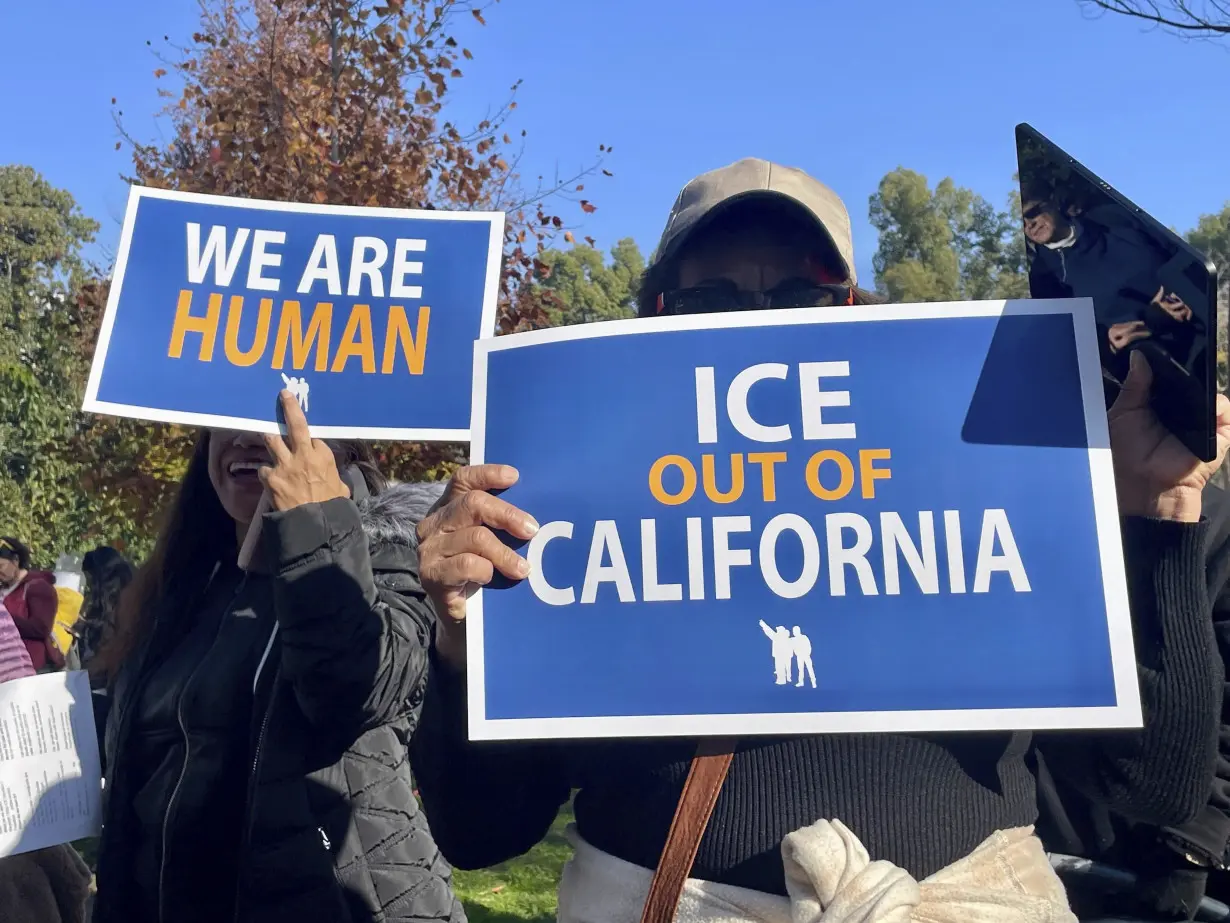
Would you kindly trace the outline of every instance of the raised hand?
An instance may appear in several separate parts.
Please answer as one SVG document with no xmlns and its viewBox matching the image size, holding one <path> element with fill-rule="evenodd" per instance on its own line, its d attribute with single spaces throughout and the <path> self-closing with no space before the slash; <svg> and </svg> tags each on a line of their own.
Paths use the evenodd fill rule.
<svg viewBox="0 0 1230 923">
<path fill-rule="evenodd" d="M 287 431 L 286 440 L 279 434 L 266 435 L 264 439 L 274 464 L 259 469 L 259 476 L 270 496 L 273 508 L 280 511 L 311 503 L 350 496 L 349 488 L 341 478 L 333 452 L 327 444 L 311 437 L 306 418 L 295 397 L 290 391 L 282 391 L 279 397 Z"/>
</svg>

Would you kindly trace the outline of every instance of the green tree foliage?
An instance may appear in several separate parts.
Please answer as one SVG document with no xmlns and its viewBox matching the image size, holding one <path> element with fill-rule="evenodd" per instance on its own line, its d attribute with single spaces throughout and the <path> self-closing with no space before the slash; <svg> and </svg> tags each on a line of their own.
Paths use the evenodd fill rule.
<svg viewBox="0 0 1230 923">
<path fill-rule="evenodd" d="M 574 175 L 526 186 L 514 170 L 525 143 L 512 137 L 512 99 L 475 126 L 456 126 L 444 115 L 471 54 L 452 34 L 483 20 L 488 3 L 460 0 L 202 0 L 200 25 L 187 45 L 169 45 L 153 78 L 175 77 L 179 89 L 159 89 L 168 104 L 164 127 L 170 143 L 144 144 L 131 138 L 134 180 L 147 186 L 292 201 L 505 211 L 507 217 L 499 318 L 500 333 L 543 326 L 551 322 L 534 285 L 540 255 L 564 227 L 551 202 L 571 202 L 585 215 L 596 210 L 579 181 L 594 172 L 609 147 L 600 146 L 598 161 Z M 183 474 L 194 433 L 179 427 L 77 412 L 108 294 L 108 280 L 80 264 L 79 249 L 97 231 L 94 223 L 81 216 L 68 193 L 52 188 L 28 168 L 0 168 L 0 531 L 20 534 L 48 561 L 59 552 L 104 543 L 122 546 L 138 560 L 149 547 L 162 510 Z M 464 461 L 465 446 L 398 443 L 375 446 L 383 469 L 401 479 L 440 478 Z"/>
<path fill-rule="evenodd" d="M 884 176 L 870 200 L 870 219 L 880 238 L 873 262 L 877 285 L 893 302 L 917 302 L 1021 297 L 1027 294 L 1024 242 L 1020 230 L 1019 196 L 1013 194 L 1006 210 L 1000 211 L 984 199 L 946 177 L 931 189 L 925 176 L 901 167 Z"/>
<path fill-rule="evenodd" d="M 1219 212 L 1201 215 L 1196 226 L 1185 235 L 1187 241 L 1206 255 L 1219 268 L 1218 307 L 1223 316 L 1225 312 L 1230 311 L 1230 203 L 1227 203 Z M 1230 368 L 1226 327 L 1220 326 L 1217 331 L 1217 345 L 1220 387 L 1224 390 L 1230 383 Z"/>
<path fill-rule="evenodd" d="M 599 167 L 610 147 L 601 144 L 595 161 L 572 174 L 528 183 L 515 170 L 527 142 L 512 126 L 515 98 L 491 108 L 487 117 L 472 125 L 450 121 L 451 102 L 464 88 L 462 67 L 474 56 L 458 39 L 493 6 L 485 0 L 200 0 L 200 25 L 188 44 L 170 43 L 153 77 L 173 80 L 180 89 L 159 89 L 167 102 L 163 134 L 171 143 L 146 144 L 132 138 L 135 181 L 153 187 L 285 201 L 504 211 L 506 219 L 497 329 L 501 334 L 548 325 L 547 307 L 536 300 L 539 257 L 563 231 L 565 222 L 554 206 L 568 203 L 585 216 L 596 211 L 581 180 L 611 173 Z M 184 462 L 185 433 L 170 427 L 114 421 L 99 426 L 123 450 L 146 443 L 126 465 L 111 465 L 99 473 L 99 489 L 134 499 L 142 516 L 165 500 L 167 480 Z M 465 460 L 466 446 L 457 444 L 386 443 L 373 446 L 383 470 L 404 481 L 444 477 Z"/>
<path fill-rule="evenodd" d="M 630 317 L 635 315 L 635 298 L 645 267 L 645 261 L 635 241 L 624 237 L 611 250 L 611 262 L 607 264 L 602 253 L 590 245 L 577 245 L 569 250 L 551 249 L 539 256 L 547 270 L 539 285 L 545 296 L 544 302 L 551 325 L 559 326 Z"/>
<path fill-rule="evenodd" d="M 89 363 L 80 350 L 81 308 L 75 293 L 89 273 L 80 256 L 81 247 L 92 240 L 98 225 L 83 215 L 70 194 L 51 185 L 29 166 L 0 166 L 0 396 L 0 531 L 22 536 L 44 560 L 55 551 L 75 546 L 91 513 L 90 499 L 77 485 L 78 467 L 71 451 L 80 421 L 78 406 Z"/>
</svg>

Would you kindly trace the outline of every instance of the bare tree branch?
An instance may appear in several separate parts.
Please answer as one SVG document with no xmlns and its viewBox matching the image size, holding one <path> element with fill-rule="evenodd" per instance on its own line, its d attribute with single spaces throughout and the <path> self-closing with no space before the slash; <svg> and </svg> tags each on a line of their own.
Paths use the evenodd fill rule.
<svg viewBox="0 0 1230 923">
<path fill-rule="evenodd" d="M 1114 13 L 1137 19 L 1187 37 L 1208 38 L 1230 35 L 1230 2 L 1224 0 L 1147 0 L 1078 0 L 1083 6 L 1097 11 Z"/>
</svg>

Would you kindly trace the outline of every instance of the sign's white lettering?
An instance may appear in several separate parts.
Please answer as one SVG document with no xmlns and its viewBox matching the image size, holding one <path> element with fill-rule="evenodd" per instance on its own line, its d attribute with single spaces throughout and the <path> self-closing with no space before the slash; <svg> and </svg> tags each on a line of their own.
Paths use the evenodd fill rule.
<svg viewBox="0 0 1230 923">
<path fill-rule="evenodd" d="M 855 512 L 826 513 L 819 528 L 803 516 L 786 512 L 770 518 L 753 543 L 741 537 L 755 532 L 750 516 L 716 516 L 707 521 L 695 516 L 686 519 L 687 574 L 663 575 L 659 553 L 660 523 L 652 518 L 639 520 L 640 597 L 619 529 L 614 519 L 593 523 L 579 603 L 594 604 L 604 584 L 612 584 L 620 603 L 682 601 L 684 576 L 687 580 L 689 600 L 704 600 L 706 587 L 712 586 L 715 600 L 733 598 L 732 576 L 736 569 L 755 566 L 764 584 L 778 598 L 797 599 L 814 592 L 825 575 L 828 595 L 845 596 L 855 587 L 862 596 L 899 596 L 911 581 L 923 594 L 990 593 L 994 575 L 1004 573 L 1014 593 L 1030 593 L 1030 583 L 1005 510 L 989 509 L 982 512 L 972 587 L 966 585 L 960 511 L 943 511 L 942 528 L 948 566 L 945 582 L 941 580 L 935 512 L 921 510 L 914 532 L 898 512 L 884 511 L 874 520 Z M 539 600 L 552 606 L 567 606 L 579 601 L 575 587 L 553 585 L 547 548 L 554 542 L 573 540 L 577 523 L 558 521 L 544 524 L 528 545 L 529 585 Z M 802 564 L 797 575 L 782 572 L 780 550 L 790 542 L 802 549 Z M 883 565 L 879 582 L 871 561 L 876 554 Z M 710 538 L 707 555 L 704 538 Z"/>
</svg>

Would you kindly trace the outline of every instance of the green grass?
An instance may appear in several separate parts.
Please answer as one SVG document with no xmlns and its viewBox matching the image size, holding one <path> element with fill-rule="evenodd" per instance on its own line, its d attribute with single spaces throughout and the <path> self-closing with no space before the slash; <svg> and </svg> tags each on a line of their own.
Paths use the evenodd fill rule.
<svg viewBox="0 0 1230 923">
<path fill-rule="evenodd" d="M 546 838 L 524 856 L 492 868 L 474 872 L 454 871 L 454 887 L 465 908 L 471 923 L 554 923 L 557 903 L 557 889 L 562 867 L 571 854 L 571 848 L 564 838 L 564 829 L 573 819 L 570 805 L 562 809 Z M 95 867 L 97 856 L 97 839 L 79 841 L 73 844 L 91 867 Z"/>
<path fill-rule="evenodd" d="M 571 854 L 571 848 L 564 837 L 564 827 L 573 820 L 570 806 L 561 811 L 548 836 L 528 853 L 514 860 L 485 870 L 469 872 L 459 871 L 454 872 L 454 887 L 465 908 L 471 923 L 554 923 L 557 903 L 557 889 L 562 868 Z"/>
<path fill-rule="evenodd" d="M 90 838 L 73 842 L 72 845 L 82 857 L 92 870 L 96 868 L 97 860 L 98 842 L 98 838 Z"/>
</svg>

